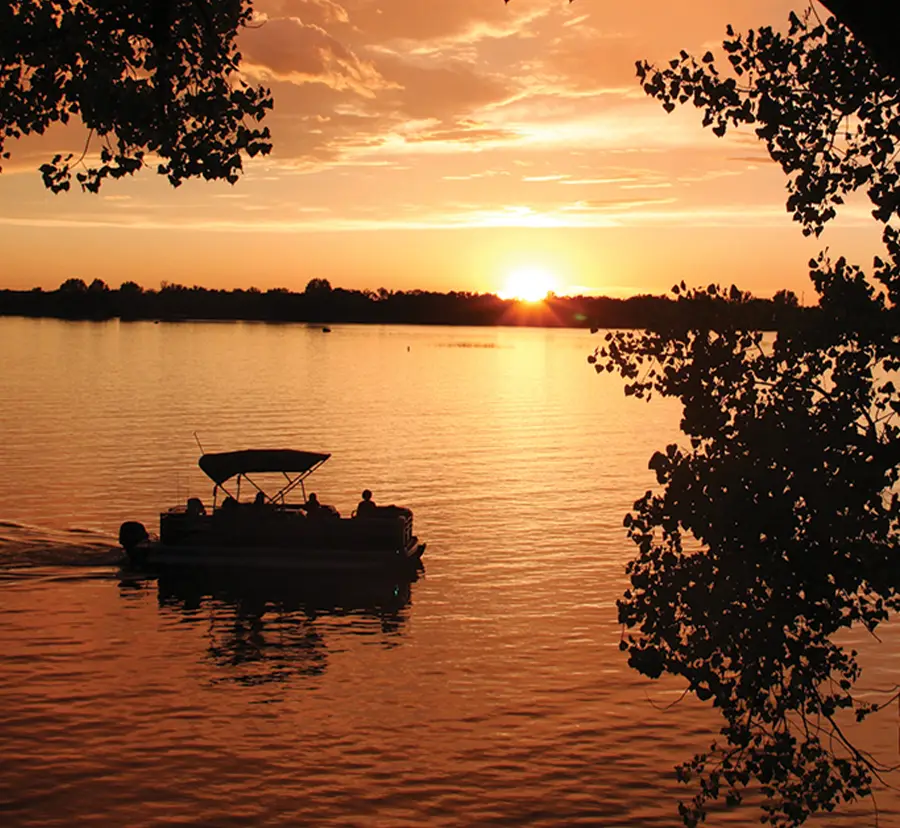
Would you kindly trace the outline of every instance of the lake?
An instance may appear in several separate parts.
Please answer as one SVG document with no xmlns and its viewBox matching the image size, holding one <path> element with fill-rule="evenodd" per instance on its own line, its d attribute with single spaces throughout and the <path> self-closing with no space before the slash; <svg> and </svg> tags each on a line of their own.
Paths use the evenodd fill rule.
<svg viewBox="0 0 900 828">
<path fill-rule="evenodd" d="M 4 359 L 0 366 L 0 633 L 0 808 L 5 826 L 131 825 L 518 825 L 677 826 L 675 766 L 713 739 L 719 723 L 712 709 L 682 695 L 678 682 L 645 680 L 626 666 L 614 603 L 625 587 L 624 566 L 632 552 L 621 522 L 634 500 L 655 483 L 646 463 L 654 450 L 678 439 L 678 408 L 663 400 L 647 404 L 624 397 L 617 377 L 597 375 L 585 359 L 600 340 L 585 331 L 495 328 L 335 326 L 328 335 L 316 327 L 247 323 L 99 323 L 3 318 L 0 323 Z M 347 514 L 369 487 L 377 502 L 409 505 L 426 548 L 423 573 L 411 584 L 380 580 L 324 583 L 292 578 L 205 582 L 136 577 L 118 568 L 118 524 L 134 518 L 156 529 L 159 510 L 194 495 L 210 501 L 211 485 L 197 468 L 198 440 L 206 452 L 253 447 L 288 447 L 333 453 L 307 487 Z M 847 639 L 867 650 L 862 689 L 875 691 L 900 683 L 896 634 L 887 629 L 879 645 L 858 634 Z M 863 744 L 888 764 L 898 762 L 898 718 L 884 714 L 860 733 Z M 873 825 L 876 813 L 867 802 L 819 824 Z M 713 812 L 710 825 L 758 825 L 756 809 Z M 900 823 L 900 798 L 886 790 L 876 798 L 881 825 Z"/>
</svg>

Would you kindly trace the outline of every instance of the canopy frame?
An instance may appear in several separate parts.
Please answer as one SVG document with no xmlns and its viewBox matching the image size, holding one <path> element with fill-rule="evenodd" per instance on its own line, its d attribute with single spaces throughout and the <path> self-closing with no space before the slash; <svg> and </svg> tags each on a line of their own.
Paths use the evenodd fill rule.
<svg viewBox="0 0 900 828">
<path fill-rule="evenodd" d="M 198 462 L 199 467 L 214 481 L 213 508 L 215 508 L 220 487 L 229 497 L 234 497 L 224 484 L 233 478 L 237 478 L 237 500 L 240 499 L 241 479 L 245 479 L 271 503 L 279 502 L 284 505 L 286 496 L 299 485 L 306 501 L 304 480 L 330 458 L 331 454 L 285 449 L 247 449 L 236 451 L 202 455 Z M 252 473 L 281 473 L 287 482 L 273 495 L 268 495 L 262 487 L 248 475 Z"/>
</svg>

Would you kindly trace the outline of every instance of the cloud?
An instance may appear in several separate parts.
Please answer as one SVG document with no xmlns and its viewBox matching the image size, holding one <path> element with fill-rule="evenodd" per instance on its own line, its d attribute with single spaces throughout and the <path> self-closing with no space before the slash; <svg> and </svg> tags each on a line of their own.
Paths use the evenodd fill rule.
<svg viewBox="0 0 900 828">
<path fill-rule="evenodd" d="M 256 14 L 264 18 L 288 18 L 292 17 L 300 19 L 306 24 L 318 25 L 323 27 L 334 24 L 345 24 L 349 22 L 348 12 L 344 6 L 333 0 L 257 0 L 254 4 Z"/>
<path fill-rule="evenodd" d="M 520 33 L 535 20 L 552 12 L 554 0 L 522 0 L 506 5 L 498 0 L 387 0 L 377 3 L 366 0 L 345 0 L 344 4 L 351 23 L 369 35 L 372 41 L 406 53 L 418 50 L 422 52 L 446 50 L 461 45 L 471 45 L 486 39 L 500 39 Z"/>
<path fill-rule="evenodd" d="M 442 180 L 451 181 L 467 181 L 482 178 L 491 178 L 497 176 L 509 176 L 510 172 L 503 170 L 486 170 L 484 171 L 461 175 L 446 175 L 442 176 Z"/>
<path fill-rule="evenodd" d="M 565 212 L 616 211 L 629 212 L 650 206 L 676 203 L 676 198 L 662 198 L 635 200 L 611 198 L 609 199 L 580 201 L 562 208 Z"/>
<path fill-rule="evenodd" d="M 498 128 L 484 127 L 472 122 L 463 121 L 450 128 L 424 129 L 416 133 L 406 136 L 405 140 L 410 143 L 425 142 L 436 142 L 468 144 L 501 142 L 515 139 L 517 135 L 514 131 Z"/>
<path fill-rule="evenodd" d="M 378 65 L 391 88 L 378 96 L 378 105 L 411 118 L 434 118 L 444 122 L 450 122 L 485 107 L 503 102 L 512 96 L 516 86 L 510 78 L 477 70 L 461 62 L 453 60 L 439 62 L 429 61 L 409 61 L 386 56 Z"/>
<path fill-rule="evenodd" d="M 320 83 L 337 90 L 349 90 L 365 97 L 372 97 L 378 89 L 389 88 L 391 84 L 382 77 L 371 61 L 362 59 L 318 25 L 305 23 L 298 17 L 271 18 L 258 28 L 249 28 L 242 32 L 240 46 L 244 56 L 243 69 L 247 74 L 266 81 L 274 79 L 295 84 Z"/>
<path fill-rule="evenodd" d="M 565 185 L 588 186 L 629 183 L 637 181 L 636 175 L 623 175 L 621 176 L 570 179 L 561 180 L 560 183 Z"/>
<path fill-rule="evenodd" d="M 551 175 L 529 176 L 523 177 L 521 181 L 528 182 L 560 182 L 569 177 L 568 174 L 549 174 Z"/>
</svg>

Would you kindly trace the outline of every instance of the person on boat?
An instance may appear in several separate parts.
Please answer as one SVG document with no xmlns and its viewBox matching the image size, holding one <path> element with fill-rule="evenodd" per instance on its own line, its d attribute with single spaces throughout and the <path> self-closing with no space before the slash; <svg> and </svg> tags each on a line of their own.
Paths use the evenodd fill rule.
<svg viewBox="0 0 900 828">
<path fill-rule="evenodd" d="M 375 503 L 372 499 L 372 492 L 366 488 L 362 493 L 362 499 L 357 507 L 356 514 L 359 517 L 373 517 L 377 512 L 377 507 Z"/>
<path fill-rule="evenodd" d="M 316 493 L 310 493 L 306 502 L 302 507 L 306 512 L 308 516 L 321 513 L 322 505 L 318 500 Z"/>
<path fill-rule="evenodd" d="M 264 491 L 258 491 L 255 497 L 254 501 L 254 505 L 258 507 L 266 506 L 266 497 Z"/>
<path fill-rule="evenodd" d="M 323 518 L 340 517 L 338 510 L 333 506 L 325 504 L 319 501 L 316 493 L 310 493 L 307 502 L 301 507 L 306 513 L 307 517 Z"/>
</svg>

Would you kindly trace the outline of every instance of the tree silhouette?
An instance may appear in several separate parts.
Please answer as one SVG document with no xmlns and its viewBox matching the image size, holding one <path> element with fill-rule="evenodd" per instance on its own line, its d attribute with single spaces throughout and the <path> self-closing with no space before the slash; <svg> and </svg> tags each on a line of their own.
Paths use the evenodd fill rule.
<svg viewBox="0 0 900 828">
<path fill-rule="evenodd" d="M 70 278 L 61 283 L 58 289 L 60 293 L 75 294 L 82 294 L 88 292 L 88 286 L 81 278 Z"/>
<path fill-rule="evenodd" d="M 102 280 L 95 280 L 89 288 L 82 279 L 70 279 L 53 292 L 0 290 L 0 315 L 94 319 L 203 319 L 245 319 L 289 322 L 472 325 L 497 325 L 588 328 L 592 323 L 608 328 L 659 328 L 678 316 L 683 325 L 698 324 L 712 316 L 729 316 L 734 325 L 769 331 L 797 317 L 815 315 L 814 309 L 792 307 L 789 302 L 755 298 L 743 293 L 737 300 L 701 296 L 695 301 L 675 301 L 663 296 L 635 296 L 624 299 L 599 296 L 551 297 L 537 304 L 525 304 L 488 293 L 411 291 L 353 290 L 330 286 L 327 280 L 314 280 L 299 294 L 280 287 L 263 292 L 255 288 L 226 291 L 163 282 L 159 291 L 144 288 L 132 281 L 125 281 L 118 290 L 105 289 Z"/>
<path fill-rule="evenodd" d="M 245 125 L 245 120 L 259 122 L 273 105 L 269 90 L 244 83 L 239 72 L 240 56 L 234 43 L 238 32 L 252 20 L 251 3 L 246 0 L 118 0 L 85 0 L 48 3 L 40 0 L 21 0 L 0 4 L 0 158 L 10 158 L 5 142 L 31 133 L 42 133 L 53 123 L 80 119 L 91 135 L 81 157 L 57 155 L 40 167 L 45 185 L 55 192 L 70 189 L 72 172 L 83 189 L 96 192 L 104 179 L 132 174 L 145 166 L 148 152 L 162 159 L 156 169 L 176 187 L 186 178 L 224 179 L 234 184 L 242 168 L 242 155 L 266 154 L 270 149 L 268 130 Z M 99 144 L 99 161 L 84 162 L 91 144 Z"/>
<path fill-rule="evenodd" d="M 332 291 L 332 287 L 328 279 L 322 278 L 313 278 L 308 281 L 304 291 L 307 295 L 314 296 L 330 295 Z"/>
<path fill-rule="evenodd" d="M 898 466 L 900 397 L 889 375 L 900 366 L 896 301 L 900 295 L 900 237 L 897 232 L 900 125 L 900 85 L 834 17 L 822 22 L 813 11 L 790 17 L 786 33 L 764 28 L 738 35 L 729 27 L 723 47 L 730 70 L 720 71 L 710 51 L 698 59 L 684 52 L 661 70 L 640 61 L 637 67 L 644 89 L 668 111 L 688 102 L 703 111 L 703 123 L 721 137 L 736 126 L 751 125 L 788 178 L 788 207 L 806 234 L 819 234 L 849 193 L 864 191 L 882 228 L 885 250 L 868 273 L 842 259 L 821 255 L 809 264 L 819 306 L 814 318 L 797 311 L 795 297 L 780 296 L 783 322 L 773 343 L 717 311 L 701 322 L 674 314 L 671 323 L 651 331 L 608 333 L 592 359 L 598 371 L 618 371 L 629 395 L 674 397 L 684 405 L 681 427 L 689 446 L 670 445 L 649 461 L 661 489 L 641 496 L 626 519 L 627 533 L 639 550 L 627 569 L 631 585 L 617 605 L 630 665 L 652 678 L 666 672 L 685 678 L 688 691 L 713 702 L 724 718 L 721 740 L 679 768 L 680 779 L 697 785 L 693 800 L 680 806 L 685 825 L 697 825 L 712 798 L 738 804 L 747 785 L 757 785 L 765 796 L 762 821 L 781 826 L 798 826 L 814 813 L 869 794 L 883 767 L 853 744 L 846 727 L 896 699 L 896 695 L 866 703 L 853 694 L 860 670 L 856 652 L 839 645 L 836 634 L 858 624 L 872 632 L 900 607 Z M 716 285 L 688 290 L 683 283 L 672 289 L 680 301 L 741 297 Z"/>
</svg>

